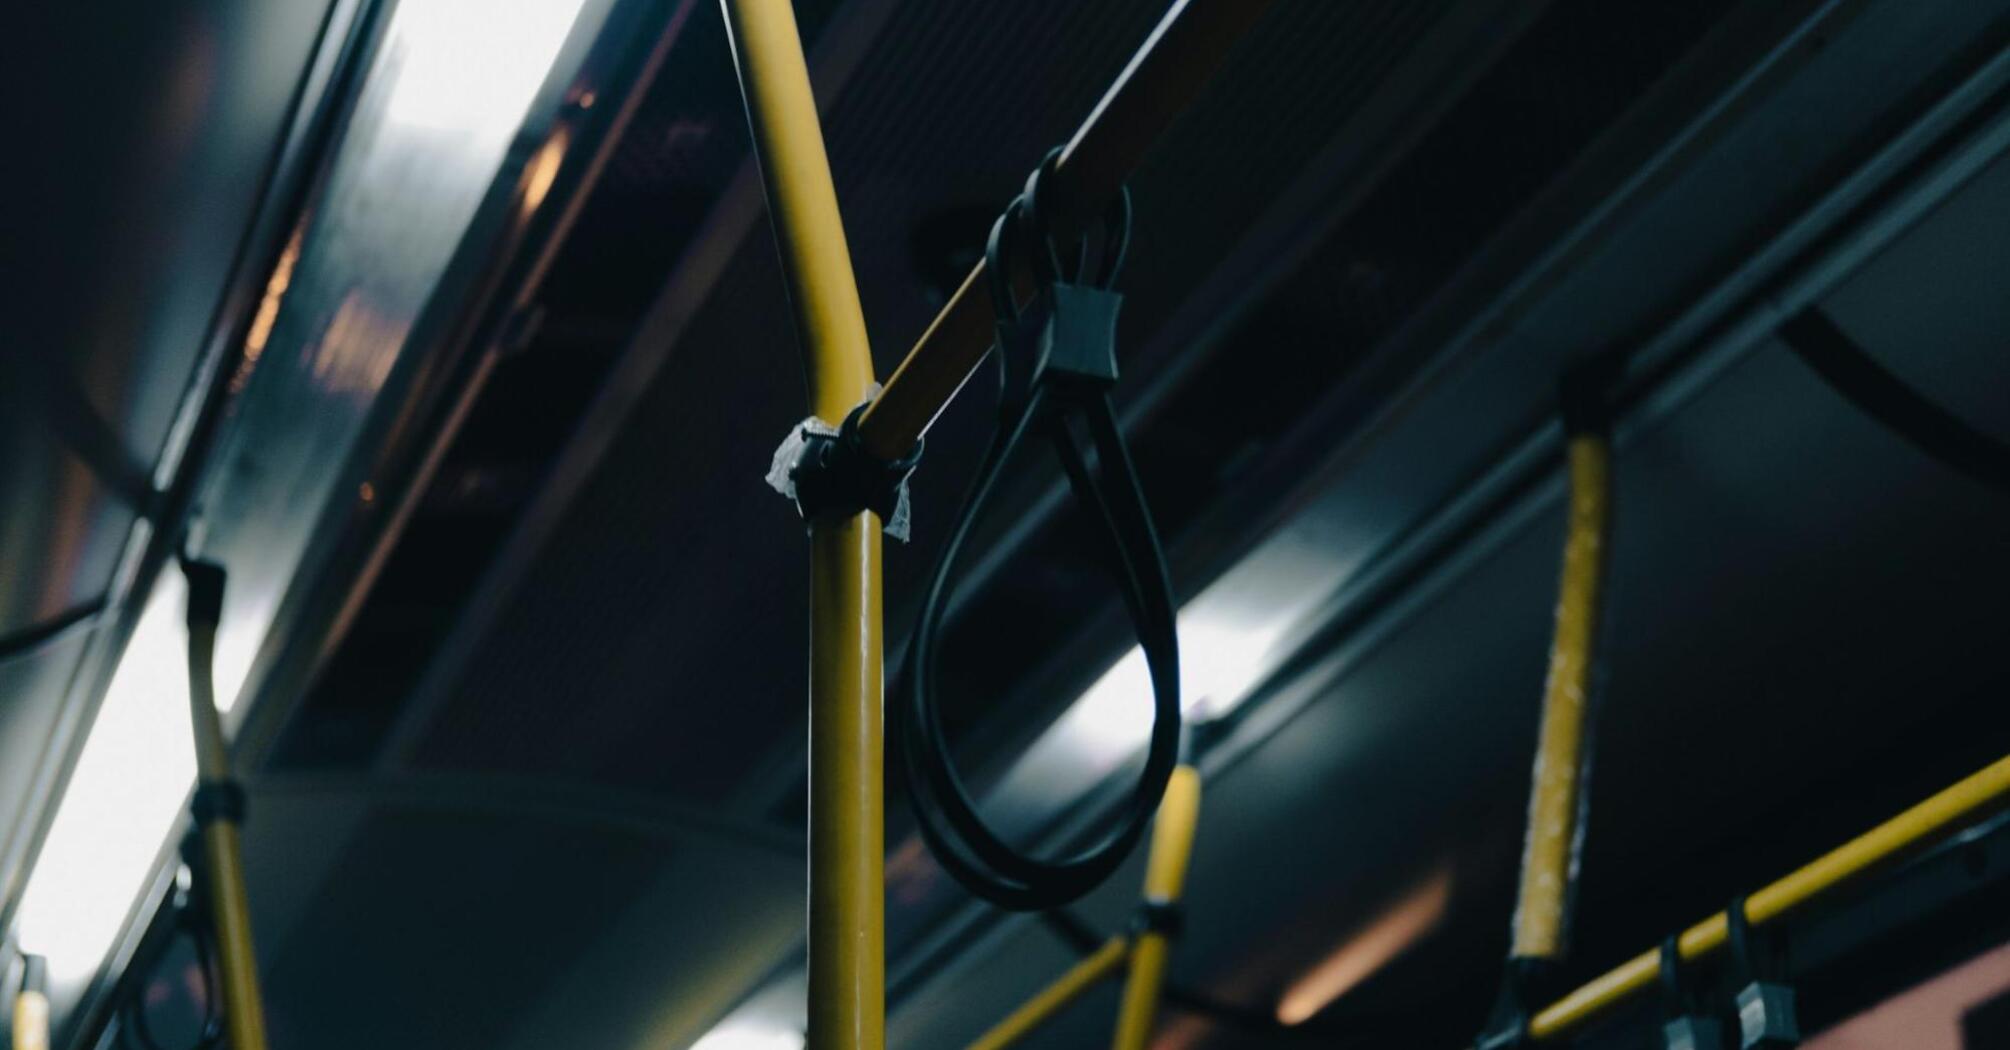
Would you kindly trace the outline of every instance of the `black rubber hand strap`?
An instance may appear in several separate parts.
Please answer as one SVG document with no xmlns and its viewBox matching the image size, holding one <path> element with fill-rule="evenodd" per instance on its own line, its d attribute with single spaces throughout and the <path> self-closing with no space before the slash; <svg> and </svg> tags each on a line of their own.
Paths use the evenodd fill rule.
<svg viewBox="0 0 2010 1050">
<path fill-rule="evenodd" d="M 1779 338 L 1830 387 L 1861 411 L 1939 462 L 2001 492 L 2010 493 L 2010 445 L 1981 431 L 1921 395 L 1865 352 L 1828 316 L 1812 306 L 1797 314 L 1779 329 Z"/>
<path fill-rule="evenodd" d="M 909 650 L 906 693 L 895 709 L 902 728 L 902 761 L 921 834 L 943 868 L 978 897 L 1012 910 L 1045 910 L 1076 900 L 1108 878 L 1133 850 L 1151 821 L 1179 756 L 1181 735 L 1176 610 L 1160 543 L 1105 387 L 1084 374 L 1055 374 L 1036 361 L 1012 359 L 1030 348 L 1020 325 L 1028 323 L 1008 281 L 1010 252 L 1026 240 L 1038 238 L 1033 268 L 1044 287 L 1061 278 L 1058 255 L 1040 223 L 1043 180 L 1051 176 L 1052 156 L 993 228 L 986 256 L 999 278 L 993 294 L 1000 317 L 1001 416 L 935 568 Z M 1033 858 L 999 837 L 983 819 L 952 761 L 936 703 L 936 648 L 957 562 L 1010 460 L 1034 434 L 1047 437 L 1060 460 L 1076 500 L 1097 533 L 1143 652 L 1152 686 L 1155 714 L 1144 769 L 1115 827 L 1086 848 L 1060 859 Z M 1129 216 L 1128 199 L 1121 197 L 1110 212 L 1096 288 L 1106 288 L 1121 260 Z M 1079 278 L 1087 253 L 1083 251 L 1072 275 Z"/>
<path fill-rule="evenodd" d="M 1078 899 L 1113 874 L 1139 841 L 1157 807 L 1177 760 L 1180 728 L 1177 635 L 1171 591 L 1158 541 L 1128 452 L 1119 435 L 1107 398 L 1100 396 L 1057 412 L 1048 390 L 1035 389 L 1016 418 L 1000 430 L 985 458 L 934 574 L 913 641 L 904 704 L 903 756 L 922 834 L 945 869 L 978 896 L 1012 910 L 1041 910 Z M 935 655 L 942 612 L 947 604 L 950 580 L 962 549 L 1011 456 L 1034 429 L 1050 430 L 1079 502 L 1119 557 L 1112 568 L 1137 632 L 1153 685 L 1155 714 L 1146 765 L 1115 829 L 1089 848 L 1058 861 L 1028 857 L 995 834 L 983 820 L 949 757 L 947 741 L 934 702 Z M 1098 480 L 1066 419 L 1073 414 L 1086 421 L 1102 476 Z"/>
</svg>

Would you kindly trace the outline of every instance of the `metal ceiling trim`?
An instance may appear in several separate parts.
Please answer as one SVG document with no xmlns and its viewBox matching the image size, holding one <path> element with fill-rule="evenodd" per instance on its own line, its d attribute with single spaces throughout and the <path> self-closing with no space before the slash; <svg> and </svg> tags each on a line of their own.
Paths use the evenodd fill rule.
<svg viewBox="0 0 2010 1050">
<path fill-rule="evenodd" d="M 257 298 L 301 210 L 325 170 L 326 146 L 338 136 L 348 108 L 342 87 L 350 72 L 367 57 L 375 0 L 337 0 L 331 4 L 311 61 L 296 86 L 292 120 L 273 151 L 253 220 L 242 233 L 227 288 L 212 317 L 210 335 L 154 470 L 155 498 L 150 513 L 135 520 L 103 606 L 110 612 L 72 677 L 61 715 L 52 727 L 31 793 L 37 800 L 8 831 L 0 855 L 0 929 L 11 925 L 25 876 L 54 815 L 54 802 L 66 784 L 81 741 L 80 728 L 89 724 L 156 574 L 171 554 L 227 399 L 224 387 Z"/>
<path fill-rule="evenodd" d="M 468 772 L 400 773 L 388 776 L 370 772 L 268 774 L 251 778 L 246 787 L 255 798 L 337 797 L 397 810 L 508 817 L 672 843 L 701 842 L 800 862 L 804 847 L 801 835 L 766 822 L 743 820 L 722 815 L 712 807 L 666 799 L 662 796 L 592 784 L 562 783 L 543 778 Z"/>
<path fill-rule="evenodd" d="M 380 496 L 372 508 L 333 513 L 322 531 L 339 539 L 329 562 L 356 566 L 352 572 L 329 572 L 282 607 L 279 618 L 308 630 L 274 631 L 252 674 L 261 699 L 240 729 L 238 746 L 248 761 L 264 758 L 304 701 L 308 686 L 344 640 L 505 349 L 503 342 L 534 303 L 539 287 L 679 33 L 696 0 L 589 0 L 581 14 L 597 27 L 569 56 L 562 53 L 541 96 L 555 99 L 570 83 L 591 81 L 596 96 L 622 98 L 612 114 L 596 124 L 568 105 L 576 145 L 591 147 L 586 163 L 564 165 L 546 196 L 548 204 L 527 217 L 510 215 L 526 159 L 513 152 L 504 164 L 463 244 L 435 294 L 452 309 L 428 309 L 411 339 L 434 345 L 412 395 L 363 447 L 377 449 L 353 468 Z M 627 49 L 640 38 L 651 41 L 638 57 Z"/>
<path fill-rule="evenodd" d="M 58 802 L 96 712 L 158 574 L 174 556 L 231 399 L 229 381 L 243 355 L 247 331 L 263 288 L 326 176 L 353 108 L 355 81 L 374 53 L 390 0 L 339 0 L 331 5 L 320 43 L 297 89 L 293 120 L 276 151 L 254 218 L 241 241 L 231 279 L 213 315 L 207 342 L 156 467 L 154 513 L 135 522 L 114 586 L 116 616 L 108 629 L 99 633 L 73 687 L 68 719 L 56 727 L 48 754 L 60 764 L 40 802 L 31 838 L 25 844 L 9 839 L 0 928 L 11 927 L 26 877 L 55 816 Z M 51 1040 L 53 1045 L 86 1044 L 110 1019 L 107 995 L 153 924 L 143 920 L 159 911 L 172 879 L 157 876 L 128 907 L 122 936 Z M 154 862 L 160 876 L 170 875 L 179 853 L 171 835 Z"/>
</svg>

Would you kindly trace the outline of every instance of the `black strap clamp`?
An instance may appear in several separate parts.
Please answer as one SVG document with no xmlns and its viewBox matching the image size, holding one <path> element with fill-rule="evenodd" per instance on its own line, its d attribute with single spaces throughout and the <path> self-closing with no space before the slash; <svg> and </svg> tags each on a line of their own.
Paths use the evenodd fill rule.
<svg viewBox="0 0 2010 1050">
<path fill-rule="evenodd" d="M 247 813 L 247 795 L 242 783 L 233 778 L 226 780 L 200 780 L 191 798 L 190 811 L 198 827 L 205 827 L 220 820 L 240 827 L 244 824 Z"/>
<path fill-rule="evenodd" d="M 1684 973 L 1679 944 L 1679 935 L 1670 934 L 1662 943 L 1659 954 L 1659 978 L 1665 1014 L 1662 1030 L 1664 1050 L 1724 1050 L 1722 1025 L 1702 1004 L 1702 998 L 1690 985 L 1688 976 Z"/>
<path fill-rule="evenodd" d="M 1797 1016 L 1795 989 L 1785 981 L 1784 940 L 1777 932 L 1754 932 L 1746 912 L 1746 899 L 1741 896 L 1733 900 L 1726 911 L 1728 939 L 1733 986 L 1738 988 L 1734 999 L 1742 1050 L 1782 1050 L 1800 1045 L 1801 1037 Z"/>
<path fill-rule="evenodd" d="M 227 571 L 222 566 L 214 562 L 183 556 L 179 562 L 187 582 L 186 623 L 189 628 L 205 627 L 214 628 L 220 624 Z"/>
<path fill-rule="evenodd" d="M 1494 1005 L 1484 1026 L 1474 1044 L 1476 1050 L 1506 1050 L 1533 1046 L 1530 1023 L 1534 1011 L 1530 1003 L 1536 1000 L 1540 988 L 1547 986 L 1554 969 L 1550 960 L 1515 955 L 1508 960 Z"/>
<path fill-rule="evenodd" d="M 986 254 L 991 299 L 997 314 L 997 348 L 1003 394 L 1000 411 L 1008 418 L 1023 408 L 1032 390 L 1040 388 L 1063 402 L 1101 397 L 1118 379 L 1115 329 L 1123 297 L 1112 288 L 1123 263 L 1129 239 L 1131 208 L 1128 190 L 1119 191 L 1102 220 L 1103 238 L 1095 273 L 1088 269 L 1090 238 L 1081 240 L 1072 267 L 1064 266 L 1052 229 L 1052 196 L 1061 150 L 1050 151 L 1029 178 L 1024 192 L 1005 209 L 991 231 Z M 1024 254 L 1034 275 L 1034 296 L 1022 303 L 1015 294 L 1012 262 Z"/>
<path fill-rule="evenodd" d="M 1179 938 L 1185 929 L 1185 910 L 1178 901 L 1161 901 L 1148 898 L 1141 901 L 1134 916 L 1131 933 L 1133 937 L 1148 933 L 1158 934 L 1170 940 Z"/>
<path fill-rule="evenodd" d="M 1566 437 L 1582 435 L 1609 435 L 1613 416 L 1612 393 L 1622 373 L 1622 361 L 1614 355 L 1607 354 L 1582 361 L 1569 367 L 1563 374 L 1558 385 L 1558 403 Z"/>
<path fill-rule="evenodd" d="M 827 516 L 850 516 L 870 509 L 881 519 L 885 533 L 902 542 L 908 538 L 907 480 L 919 462 L 924 444 L 918 441 L 908 455 L 893 461 L 880 460 L 865 450 L 857 429 L 869 401 L 853 409 L 838 428 L 814 417 L 802 421 L 776 451 L 767 480 L 778 491 L 793 500 L 805 523 Z"/>
</svg>

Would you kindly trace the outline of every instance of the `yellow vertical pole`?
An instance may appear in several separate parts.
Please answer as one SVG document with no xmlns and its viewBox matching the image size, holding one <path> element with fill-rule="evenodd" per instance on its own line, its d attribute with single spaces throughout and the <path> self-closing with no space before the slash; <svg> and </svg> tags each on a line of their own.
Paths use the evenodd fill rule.
<svg viewBox="0 0 2010 1050">
<path fill-rule="evenodd" d="M 209 911 L 217 928 L 217 968 L 223 977 L 223 1023 L 233 1050 L 265 1050 L 265 1010 L 257 982 L 257 954 L 251 942 L 251 900 L 245 889 L 243 846 L 237 832 L 244 792 L 231 774 L 231 755 L 223 737 L 223 718 L 217 714 L 217 686 L 214 672 L 218 625 L 223 609 L 223 568 L 193 560 L 182 567 L 189 578 L 189 721 L 195 733 L 195 822 L 203 843 L 203 881 L 209 890 Z"/>
<path fill-rule="evenodd" d="M 811 523 L 809 1045 L 817 1050 L 880 1050 L 884 1044 L 883 758 L 880 521 L 870 512 Z M 834 424 L 870 394 L 872 370 L 866 331 L 798 30 L 788 0 L 722 0 L 805 361 L 812 414 Z"/>
<path fill-rule="evenodd" d="M 228 750 L 216 704 L 213 665 L 224 573 L 218 566 L 202 563 L 185 564 L 190 586 L 188 627 L 191 716 L 197 764 L 197 819 L 205 863 L 204 877 L 216 930 L 226 1032 L 233 1050 L 265 1050 L 267 1042 L 242 860 L 238 821 L 242 816 L 231 807 L 203 805 L 203 797 L 242 796 L 232 773 Z"/>
<path fill-rule="evenodd" d="M 23 968 L 21 987 L 14 1002 L 11 1021 L 12 1050 L 49 1050 L 50 1005 L 47 996 L 45 959 L 39 955 L 23 954 L 22 958 Z"/>
<path fill-rule="evenodd" d="M 1572 428 L 1567 447 L 1570 480 L 1569 515 L 1551 654 L 1530 798 L 1529 818 L 1513 932 L 1512 954 L 1516 959 L 1554 960 L 1564 954 L 1570 886 L 1578 846 L 1592 669 L 1610 514 L 1610 443 L 1602 427 Z"/>
<path fill-rule="evenodd" d="M 1194 766 L 1182 763 L 1173 773 L 1157 813 L 1148 856 L 1144 898 L 1148 908 L 1170 908 L 1178 905 L 1182 896 L 1197 825 L 1201 790 L 1201 776 Z M 1115 1050 L 1143 1050 L 1152 1035 L 1169 960 L 1172 936 L 1165 930 L 1148 928 L 1140 932 L 1131 953 L 1131 962 L 1113 1043 Z"/>
</svg>

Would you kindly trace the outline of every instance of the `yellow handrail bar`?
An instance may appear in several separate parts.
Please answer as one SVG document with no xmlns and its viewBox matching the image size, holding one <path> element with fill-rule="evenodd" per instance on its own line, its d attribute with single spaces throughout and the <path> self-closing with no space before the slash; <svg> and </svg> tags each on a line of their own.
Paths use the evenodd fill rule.
<svg viewBox="0 0 2010 1050">
<path fill-rule="evenodd" d="M 2010 756 L 2004 757 L 1747 897 L 1746 914 L 1754 928 L 1780 919 L 1872 871 L 1943 838 L 2010 802 Z M 1530 1036 L 1545 1042 L 1566 1037 L 1655 985 L 1658 978 L 1659 950 L 1649 950 L 1583 985 L 1536 1013 L 1530 1021 Z M 1683 960 L 1695 961 L 1723 948 L 1728 936 L 1727 916 L 1720 912 L 1684 930 L 1677 940 Z"/>
</svg>

